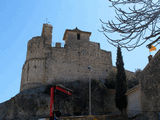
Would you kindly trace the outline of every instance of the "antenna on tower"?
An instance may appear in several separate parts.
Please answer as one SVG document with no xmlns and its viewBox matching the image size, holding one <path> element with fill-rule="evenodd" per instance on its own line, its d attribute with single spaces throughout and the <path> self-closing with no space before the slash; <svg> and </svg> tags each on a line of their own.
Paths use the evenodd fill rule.
<svg viewBox="0 0 160 120">
<path fill-rule="evenodd" d="M 49 24 L 50 22 L 49 23 L 48 18 L 46 18 L 46 24 Z"/>
</svg>

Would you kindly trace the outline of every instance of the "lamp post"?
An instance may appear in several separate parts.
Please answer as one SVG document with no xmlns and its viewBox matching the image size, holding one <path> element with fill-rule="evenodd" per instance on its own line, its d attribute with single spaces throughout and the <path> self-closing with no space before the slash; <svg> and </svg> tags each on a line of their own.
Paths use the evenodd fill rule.
<svg viewBox="0 0 160 120">
<path fill-rule="evenodd" d="M 92 108 L 91 103 L 91 66 L 88 66 L 89 74 L 89 115 L 91 115 L 91 106 Z"/>
</svg>

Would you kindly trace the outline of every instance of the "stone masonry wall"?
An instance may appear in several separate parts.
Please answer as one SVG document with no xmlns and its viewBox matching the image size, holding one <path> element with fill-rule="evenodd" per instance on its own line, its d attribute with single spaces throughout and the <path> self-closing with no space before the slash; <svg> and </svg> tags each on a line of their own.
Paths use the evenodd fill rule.
<svg viewBox="0 0 160 120">
<path fill-rule="evenodd" d="M 44 51 L 45 53 L 44 41 L 43 43 L 44 39 L 41 37 L 35 37 L 33 38 L 28 42 L 27 53 L 25 64 L 24 63 L 22 71 L 21 86 L 21 91 L 23 87 L 24 89 L 26 85 L 28 86 L 28 83 L 33 83 L 29 85 L 31 87 L 37 86 L 37 84 L 41 84 L 44 83 L 45 79 L 45 56 Z"/>
<path fill-rule="evenodd" d="M 32 38 L 28 43 L 28 45 L 26 61 L 23 67 L 22 73 L 21 86 L 21 90 L 34 87 L 43 84 L 49 84 L 61 81 L 62 81 L 87 80 L 87 82 L 89 78 L 93 79 L 102 80 L 106 79 L 107 75 L 111 69 L 112 67 L 111 52 L 108 52 L 100 49 L 100 47 L 99 43 L 90 42 L 89 37 L 91 33 L 78 30 L 77 28 L 73 30 L 66 30 L 64 37 L 65 37 L 65 46 L 63 47 L 57 46 L 59 47 L 51 47 L 52 36 L 51 35 L 52 29 L 51 25 L 45 24 L 44 23 L 42 34 L 42 36 Z M 78 34 L 79 34 L 81 35 L 79 40 L 76 36 Z M 91 66 L 91 72 L 88 68 L 88 66 Z M 50 36 L 51 37 L 46 37 L 46 36 Z"/>
<path fill-rule="evenodd" d="M 149 63 L 144 69 L 142 72 L 142 75 L 140 79 L 141 79 L 142 101 L 142 106 L 143 112 L 147 113 L 150 118 L 150 120 L 154 120 L 158 119 L 158 117 L 160 109 L 160 50 L 159 50 Z"/>
<path fill-rule="evenodd" d="M 63 48 L 52 48 L 51 55 L 51 56 L 47 58 L 46 62 L 47 66 L 47 79 L 48 83 L 52 83 L 52 81 L 64 81 L 83 80 L 88 80 L 90 75 L 94 79 L 100 79 L 104 80 L 107 76 L 107 72 L 110 70 L 111 66 L 111 57 L 109 51 L 108 53 L 104 51 L 100 50 L 100 48 L 96 48 L 95 46 L 88 48 L 88 49 L 82 46 L 78 47 L 80 48 L 76 48 L 72 49 L 67 47 Z M 92 71 L 90 71 L 88 70 L 88 66 L 90 66 L 92 67 Z"/>
</svg>

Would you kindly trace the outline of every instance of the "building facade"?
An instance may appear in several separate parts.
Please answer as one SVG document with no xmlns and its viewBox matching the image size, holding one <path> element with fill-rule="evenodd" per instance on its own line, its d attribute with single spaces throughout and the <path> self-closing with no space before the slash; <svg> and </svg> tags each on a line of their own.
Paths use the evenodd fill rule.
<svg viewBox="0 0 160 120">
<path fill-rule="evenodd" d="M 129 117 L 135 116 L 135 115 L 143 113 L 142 112 L 142 105 L 141 101 L 142 103 L 141 98 L 141 89 L 140 85 L 141 84 L 137 85 L 127 91 L 126 96 L 127 94 L 128 101 L 127 112 Z"/>
<path fill-rule="evenodd" d="M 149 58 L 149 62 L 146 66 L 141 72 L 139 78 L 139 85 L 136 86 L 128 90 L 127 94 L 128 98 L 128 108 L 127 106 L 128 114 L 131 116 L 142 114 L 149 120 L 159 120 L 160 118 L 160 50 L 152 57 L 150 54 Z"/>
<path fill-rule="evenodd" d="M 159 120 L 160 118 L 160 49 L 152 58 L 150 55 L 149 62 L 144 69 L 141 74 L 142 74 L 140 79 L 141 89 L 142 108 L 142 110 L 147 116 L 148 114 L 149 120 Z"/>
</svg>

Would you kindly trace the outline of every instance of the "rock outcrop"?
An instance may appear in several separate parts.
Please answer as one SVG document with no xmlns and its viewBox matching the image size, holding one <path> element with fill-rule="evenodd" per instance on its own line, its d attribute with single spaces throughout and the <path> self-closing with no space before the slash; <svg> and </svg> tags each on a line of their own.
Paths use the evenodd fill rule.
<svg viewBox="0 0 160 120">
<path fill-rule="evenodd" d="M 38 118 L 47 117 L 49 116 L 50 94 L 49 91 L 50 91 L 49 86 L 43 86 L 35 88 L 34 88 L 22 91 L 19 94 L 12 98 L 10 100 L 0 104 L 0 120 L 37 120 Z M 55 109 L 59 109 L 62 113 L 63 116 L 78 115 L 87 115 L 88 113 L 88 82 L 76 81 L 72 82 L 65 83 L 65 87 L 66 87 L 73 90 L 73 95 L 71 96 L 64 95 L 64 94 L 57 91 L 56 90 L 55 103 Z M 92 114 L 98 114 L 96 115 L 105 114 L 115 111 L 116 113 L 116 109 L 114 106 L 114 94 L 113 90 L 111 90 L 107 89 L 105 85 L 100 81 L 98 81 L 92 80 Z"/>
</svg>

